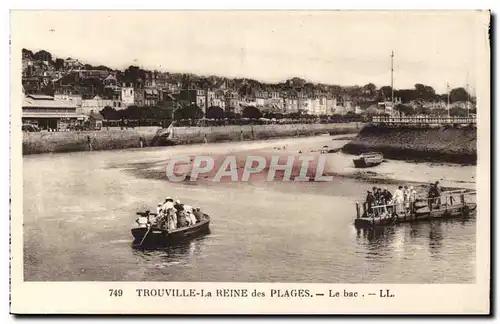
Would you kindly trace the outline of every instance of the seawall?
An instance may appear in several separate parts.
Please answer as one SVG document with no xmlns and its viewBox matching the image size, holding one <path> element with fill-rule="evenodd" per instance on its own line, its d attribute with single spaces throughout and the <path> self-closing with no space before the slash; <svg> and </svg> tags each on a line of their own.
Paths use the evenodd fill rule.
<svg viewBox="0 0 500 324">
<path fill-rule="evenodd" d="M 312 124 L 260 125 L 243 125 L 239 126 L 233 125 L 229 126 L 207 127 L 176 127 L 168 140 L 168 134 L 166 129 L 154 139 L 154 145 L 162 146 L 162 145 L 203 143 L 206 142 L 223 142 L 253 140 L 261 140 L 284 137 L 311 136 L 328 133 L 332 135 L 357 133 L 362 128 L 363 124 L 359 123 L 338 123 L 334 124 Z"/>
<path fill-rule="evenodd" d="M 80 151 L 89 151 L 90 147 L 88 143 L 89 137 L 92 146 L 92 150 L 107 150 L 133 148 L 140 147 L 140 138 L 142 137 L 146 146 L 150 143 L 155 136 L 159 128 L 157 127 L 139 127 L 132 129 L 122 130 L 119 128 L 111 128 L 108 130 L 104 129 L 96 131 L 49 132 L 23 132 L 23 155 L 32 154 L 73 152 Z"/>
<path fill-rule="evenodd" d="M 167 129 L 156 127 L 139 127 L 132 129 L 122 130 L 118 128 L 103 129 L 98 131 L 61 132 L 23 132 L 23 155 L 47 153 L 57 153 L 83 151 L 90 151 L 90 146 L 88 142 L 90 137 L 92 150 L 108 150 L 132 148 L 140 148 L 140 138 L 143 138 L 143 146 L 158 146 L 188 144 L 211 142 L 219 142 L 255 140 L 259 140 L 283 137 L 302 136 L 312 136 L 326 133 L 335 134 L 343 134 L 356 133 L 364 126 L 359 123 L 347 123 L 343 124 L 307 124 L 285 125 L 255 125 L 207 127 L 174 127 L 171 140 Z"/>
<path fill-rule="evenodd" d="M 345 145 L 342 149 L 343 153 L 358 154 L 369 151 L 378 151 L 384 154 L 385 157 L 393 159 L 405 160 L 447 162 L 467 164 L 476 164 L 477 158 L 477 131 L 475 127 L 459 127 L 445 126 L 437 128 L 425 128 L 395 127 L 366 125 L 351 142 Z"/>
</svg>

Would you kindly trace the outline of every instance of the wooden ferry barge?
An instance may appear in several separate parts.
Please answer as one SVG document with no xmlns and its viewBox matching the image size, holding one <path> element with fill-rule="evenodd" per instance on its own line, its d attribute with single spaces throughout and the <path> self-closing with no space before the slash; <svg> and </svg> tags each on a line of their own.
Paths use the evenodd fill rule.
<svg viewBox="0 0 500 324">
<path fill-rule="evenodd" d="M 409 208 L 393 204 L 374 206 L 369 211 L 366 204 L 356 203 L 356 218 L 353 224 L 358 228 L 367 228 L 375 226 L 382 226 L 406 222 L 411 222 L 436 219 L 465 218 L 475 215 L 477 204 L 475 198 L 476 192 L 473 190 L 456 190 L 443 192 L 439 198 L 419 198 L 409 204 Z"/>
</svg>

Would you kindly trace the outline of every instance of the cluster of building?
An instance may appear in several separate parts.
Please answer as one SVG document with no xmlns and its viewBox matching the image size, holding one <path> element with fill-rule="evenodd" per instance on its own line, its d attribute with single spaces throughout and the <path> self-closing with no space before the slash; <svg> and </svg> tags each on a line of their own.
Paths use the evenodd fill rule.
<svg viewBox="0 0 500 324">
<path fill-rule="evenodd" d="M 143 77 L 137 82 L 127 82 L 123 72 L 111 70 L 105 67 L 97 68 L 83 64 L 76 59 L 71 58 L 45 61 L 39 58 L 35 59 L 31 52 L 23 52 L 23 89 L 25 96 L 23 107 L 23 120 L 27 123 L 33 123 L 45 128 L 58 129 L 90 119 L 102 119 L 99 112 L 107 106 L 119 111 L 131 106 L 144 107 L 154 107 L 164 105 L 172 105 L 178 107 L 177 103 L 181 102 L 195 104 L 206 113 L 210 107 L 221 107 L 224 111 L 239 114 L 248 106 L 258 107 L 262 112 L 283 113 L 299 113 L 313 115 L 344 115 L 350 112 L 360 114 L 366 111 L 367 106 L 360 107 L 360 101 L 345 95 L 335 95 L 326 91 L 292 88 L 287 90 L 257 91 L 249 91 L 245 95 L 226 80 L 210 86 L 200 84 L 195 81 L 191 82 L 180 81 L 169 73 L 154 71 L 146 71 Z M 380 113 L 393 113 L 392 102 L 376 102 L 373 109 Z M 423 103 L 433 108 L 446 107 L 446 102 Z M 410 103 L 410 105 L 423 105 L 419 102 Z M 400 103 L 400 99 L 396 98 L 394 104 Z"/>
<path fill-rule="evenodd" d="M 322 115 L 345 114 L 349 112 L 362 112 L 349 98 L 318 93 L 308 94 L 298 92 L 288 93 L 277 91 L 259 91 L 244 96 L 224 83 L 217 87 L 201 87 L 195 83 L 186 85 L 169 77 L 169 73 L 164 73 L 155 71 L 147 72 L 140 84 L 133 84 L 123 81 L 123 73 L 106 69 L 90 69 L 76 59 L 67 58 L 56 68 L 50 61 L 36 60 L 29 54 L 23 54 L 23 89 L 25 96 L 23 107 L 23 122 L 35 124 L 44 128 L 57 129 L 78 123 L 89 118 L 102 119 L 98 112 L 108 106 L 119 111 L 131 106 L 144 107 L 153 107 L 163 104 L 170 104 L 179 101 L 194 103 L 206 113 L 209 108 L 214 106 L 222 108 L 225 112 L 241 113 L 248 106 L 255 106 L 263 112 L 288 113 L 299 112 L 312 115 Z"/>
</svg>

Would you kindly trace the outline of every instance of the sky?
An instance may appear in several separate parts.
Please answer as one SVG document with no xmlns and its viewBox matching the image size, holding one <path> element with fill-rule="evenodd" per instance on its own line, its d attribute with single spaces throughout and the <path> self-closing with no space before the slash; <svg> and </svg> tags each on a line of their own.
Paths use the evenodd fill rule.
<svg viewBox="0 0 500 324">
<path fill-rule="evenodd" d="M 416 82 L 431 85 L 438 93 L 445 93 L 447 81 L 451 88 L 468 85 L 474 91 L 479 53 L 487 44 L 487 21 L 484 13 L 465 11 L 432 12 L 352 11 L 161 11 L 14 11 L 11 15 L 11 35 L 13 48 L 44 49 L 56 56 L 77 58 L 84 63 L 122 69 L 130 65 L 138 65 L 145 69 L 155 69 L 164 71 L 251 78 L 266 82 L 280 82 L 292 77 L 300 77 L 313 82 L 344 85 L 363 85 L 371 82 L 379 86 L 390 85 L 391 51 L 394 51 L 394 88 L 412 88 Z"/>
</svg>

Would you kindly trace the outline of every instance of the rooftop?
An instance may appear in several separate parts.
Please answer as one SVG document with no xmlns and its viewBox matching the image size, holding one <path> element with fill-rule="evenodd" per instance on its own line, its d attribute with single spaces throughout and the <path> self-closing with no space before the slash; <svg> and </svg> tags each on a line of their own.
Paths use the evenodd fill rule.
<svg viewBox="0 0 500 324">
<path fill-rule="evenodd" d="M 77 106 L 67 101 L 59 99 L 55 99 L 54 97 L 45 95 L 29 95 L 24 98 L 23 104 L 22 108 L 77 108 Z"/>
</svg>

